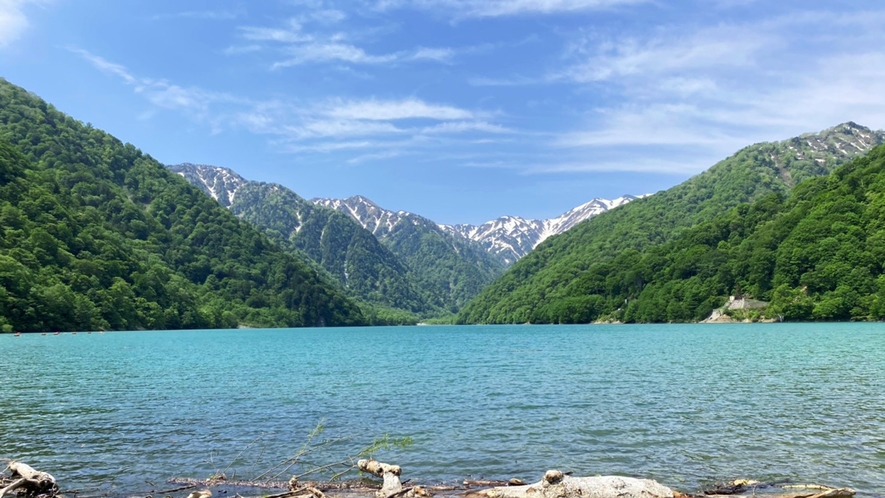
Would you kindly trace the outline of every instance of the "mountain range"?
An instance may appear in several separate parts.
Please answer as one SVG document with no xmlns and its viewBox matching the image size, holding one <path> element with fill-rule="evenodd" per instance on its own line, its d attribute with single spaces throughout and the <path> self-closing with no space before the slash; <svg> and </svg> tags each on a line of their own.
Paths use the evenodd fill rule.
<svg viewBox="0 0 885 498">
<path fill-rule="evenodd" d="M 508 215 L 479 226 L 465 225 L 441 225 L 414 213 L 386 210 L 361 195 L 344 199 L 317 198 L 307 201 L 289 189 L 277 184 L 248 181 L 229 168 L 185 163 L 167 167 L 182 176 L 239 217 L 265 230 L 269 237 L 290 250 L 303 253 L 324 269 L 355 296 L 370 302 L 426 316 L 458 310 L 510 265 L 546 238 L 569 229 L 578 223 L 637 198 L 629 195 L 613 200 L 595 199 L 552 220 L 528 220 Z M 353 227 L 332 214 L 352 220 Z"/>
<path fill-rule="evenodd" d="M 305 255 L 323 269 L 354 297 L 388 308 L 385 313 L 400 309 L 424 318 L 456 312 L 503 271 L 503 265 L 474 242 L 447 234 L 430 220 L 406 213 L 393 213 L 382 209 L 367 201 L 354 204 L 354 209 L 364 213 L 363 220 L 370 220 L 367 212 L 376 213 L 384 220 L 367 229 L 348 213 L 323 204 L 306 200 L 287 188 L 277 184 L 249 181 L 227 168 L 186 163 L 169 167 L 246 221 L 264 230 L 270 238 L 291 251 Z"/>
<path fill-rule="evenodd" d="M 697 322 L 710 316 L 714 309 L 727 304 L 719 321 L 761 320 L 822 321 L 883 320 L 885 311 L 885 144 L 825 175 L 805 180 L 789 192 L 770 192 L 750 203 L 739 205 L 681 233 L 669 242 L 638 251 L 625 251 L 570 278 L 563 295 L 532 310 L 529 320 L 562 323 L 584 323 L 599 321 L 636 323 Z"/>
<path fill-rule="evenodd" d="M 491 254 L 499 258 L 506 267 L 524 256 L 549 237 L 563 233 L 581 222 L 646 195 L 625 195 L 613 200 L 595 198 L 554 218 L 544 220 L 528 219 L 517 216 L 506 215 L 479 225 L 462 224 L 452 225 L 437 224 L 440 229 L 454 237 L 476 242 Z M 404 211 L 392 211 L 379 206 L 364 196 L 358 195 L 344 199 L 314 198 L 309 202 L 345 213 L 378 238 L 383 239 L 392 232 L 395 226 L 404 220 L 423 224 L 432 221 L 418 215 Z M 197 186 L 225 207 L 231 207 L 240 188 L 251 183 L 232 170 L 224 167 L 184 163 L 168 167 L 185 177 L 190 183 Z"/>
<path fill-rule="evenodd" d="M 543 220 L 529 220 L 516 216 L 504 216 L 478 226 L 466 224 L 452 225 L 439 225 L 443 230 L 480 243 L 487 251 L 500 257 L 509 266 L 527 254 L 542 242 L 551 237 L 562 233 L 582 222 L 633 200 L 647 196 L 625 195 L 613 200 L 596 198 L 570 210 L 555 218 Z"/>
</svg>

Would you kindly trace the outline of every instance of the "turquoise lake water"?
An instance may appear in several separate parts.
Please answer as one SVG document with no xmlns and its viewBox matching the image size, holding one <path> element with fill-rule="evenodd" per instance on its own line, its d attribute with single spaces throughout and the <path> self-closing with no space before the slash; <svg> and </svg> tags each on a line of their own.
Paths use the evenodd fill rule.
<svg viewBox="0 0 885 498">
<path fill-rule="evenodd" d="M 376 457 L 404 466 L 404 477 L 428 483 L 477 478 L 520 478 L 535 481 L 550 467 L 580 475 L 615 474 L 654 478 L 681 491 L 694 492 L 709 483 L 743 477 L 771 481 L 815 482 L 854 487 L 864 496 L 885 495 L 885 324 L 742 324 L 738 325 L 494 326 L 143 332 L 0 336 L 3 371 L 0 392 L 0 458 L 17 458 L 56 475 L 66 489 L 99 486 L 107 492 L 136 493 L 173 476 L 206 477 L 218 470 L 243 478 L 295 454 L 319 420 L 327 428 L 320 438 L 354 437 L 313 454 L 317 464 L 348 456 L 383 434 L 414 439 L 410 448 L 380 451 Z"/>
</svg>

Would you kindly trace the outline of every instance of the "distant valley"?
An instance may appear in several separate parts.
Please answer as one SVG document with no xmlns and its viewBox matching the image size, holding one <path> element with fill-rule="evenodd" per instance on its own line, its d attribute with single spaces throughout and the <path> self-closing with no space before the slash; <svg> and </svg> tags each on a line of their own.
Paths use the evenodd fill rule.
<svg viewBox="0 0 885 498">
<path fill-rule="evenodd" d="M 369 302 L 423 316 L 431 316 L 456 312 L 503 272 L 506 267 L 527 254 L 541 242 L 603 212 L 633 200 L 635 196 L 626 196 L 613 200 L 595 199 L 552 220 L 528 220 L 508 215 L 479 226 L 465 225 L 442 225 L 412 213 L 384 209 L 363 196 L 354 196 L 343 200 L 318 198 L 307 201 L 289 189 L 277 184 L 248 181 L 229 168 L 185 163 L 167 167 L 185 178 L 241 218 L 264 230 L 274 240 L 283 246 L 306 255 L 354 295 Z"/>
</svg>

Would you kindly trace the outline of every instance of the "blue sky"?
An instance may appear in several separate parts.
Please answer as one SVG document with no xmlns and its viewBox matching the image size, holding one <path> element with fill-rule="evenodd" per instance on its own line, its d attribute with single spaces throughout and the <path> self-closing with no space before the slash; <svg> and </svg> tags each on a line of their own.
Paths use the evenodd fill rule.
<svg viewBox="0 0 885 498">
<path fill-rule="evenodd" d="M 885 10 L 881 1 L 627 0 L 329 0 L 195 1 L 0 0 L 0 76 L 47 99 L 59 109 L 135 145 L 164 163 L 192 162 L 230 167 L 249 179 L 282 183 L 305 197 L 344 197 L 361 193 L 387 208 L 414 212 L 443 223 L 479 223 L 508 213 L 534 219 L 552 217 L 593 198 L 646 193 L 669 188 L 751 143 L 782 139 L 851 120 L 878 129 L 885 127 Z"/>
</svg>

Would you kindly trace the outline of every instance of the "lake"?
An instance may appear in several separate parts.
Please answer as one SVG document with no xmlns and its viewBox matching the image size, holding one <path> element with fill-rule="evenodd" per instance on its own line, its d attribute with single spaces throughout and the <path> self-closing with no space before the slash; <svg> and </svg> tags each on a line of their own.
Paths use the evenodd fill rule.
<svg viewBox="0 0 885 498">
<path fill-rule="evenodd" d="M 719 325 L 458 326 L 91 333 L 0 336 L 4 375 L 0 388 L 0 457 L 19 459 L 55 475 L 66 489 L 96 487 L 115 493 L 138 493 L 173 476 L 205 478 L 218 470 L 235 477 L 250 477 L 295 454 L 320 421 L 326 429 L 316 440 L 353 437 L 310 454 L 316 465 L 348 457 L 383 435 L 413 438 L 411 446 L 378 451 L 377 458 L 404 466 L 404 477 L 427 483 L 459 481 L 466 478 L 519 478 L 536 482 L 551 467 L 581 475 L 614 474 L 653 478 L 681 491 L 693 492 L 710 483 L 738 478 L 772 481 L 815 482 L 856 488 L 864 497 L 885 495 L 885 324 L 739 324 Z"/>
</svg>

